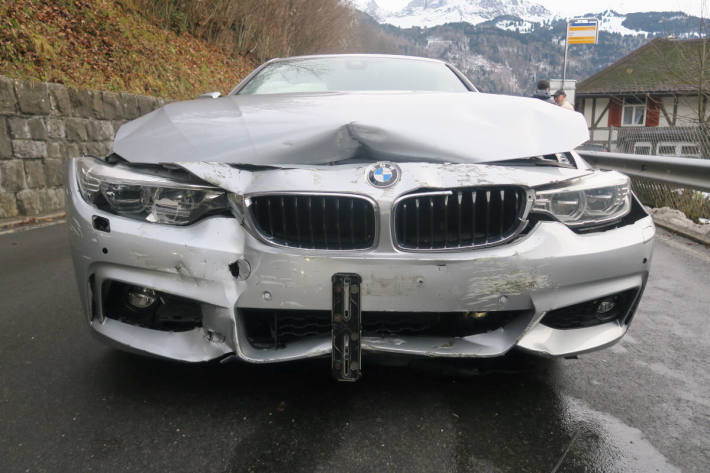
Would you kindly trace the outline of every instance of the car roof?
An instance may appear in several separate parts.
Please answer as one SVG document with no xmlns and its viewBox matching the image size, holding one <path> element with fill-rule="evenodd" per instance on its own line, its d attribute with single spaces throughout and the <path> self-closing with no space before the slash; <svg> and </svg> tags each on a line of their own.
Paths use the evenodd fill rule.
<svg viewBox="0 0 710 473">
<path fill-rule="evenodd" d="M 280 58 L 275 58 L 268 61 L 265 63 L 281 62 L 286 61 L 308 59 L 331 58 L 382 58 L 399 59 L 414 60 L 428 62 L 433 62 L 443 64 L 447 64 L 446 62 L 438 59 L 416 56 L 401 55 L 381 54 L 357 53 L 352 53 L 350 54 L 330 54 L 308 55 L 295 56 Z"/>
</svg>

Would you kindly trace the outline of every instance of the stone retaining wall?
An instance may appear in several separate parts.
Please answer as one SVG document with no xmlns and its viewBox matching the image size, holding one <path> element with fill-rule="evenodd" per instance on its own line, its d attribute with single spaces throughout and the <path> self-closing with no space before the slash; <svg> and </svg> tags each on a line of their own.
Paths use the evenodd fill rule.
<svg viewBox="0 0 710 473">
<path fill-rule="evenodd" d="M 151 111 L 164 103 L 164 99 L 130 94 L 76 89 L 59 84 L 15 80 L 0 76 L 0 218 L 39 215 L 64 209 L 63 176 L 66 158 L 86 155 L 103 156 L 110 152 L 114 136 L 121 124 Z"/>
</svg>

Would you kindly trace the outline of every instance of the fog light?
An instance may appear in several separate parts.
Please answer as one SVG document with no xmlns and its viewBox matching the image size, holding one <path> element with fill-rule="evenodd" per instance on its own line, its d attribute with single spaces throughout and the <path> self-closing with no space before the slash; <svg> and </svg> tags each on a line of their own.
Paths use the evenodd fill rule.
<svg viewBox="0 0 710 473">
<path fill-rule="evenodd" d="M 153 305 L 157 300 L 157 296 L 155 291 L 151 289 L 143 287 L 132 287 L 127 294 L 128 304 L 133 307 L 139 309 L 145 309 Z"/>
<path fill-rule="evenodd" d="M 584 302 L 549 311 L 541 320 L 542 324 L 555 329 L 573 329 L 589 327 L 615 321 L 621 324 L 626 324 L 640 288 L 633 288 L 625 291 L 600 297 Z"/>
<path fill-rule="evenodd" d="M 596 312 L 600 314 L 604 314 L 609 312 L 615 308 L 616 304 L 615 300 L 609 299 L 605 299 L 598 303 L 597 307 L 596 308 Z"/>
</svg>

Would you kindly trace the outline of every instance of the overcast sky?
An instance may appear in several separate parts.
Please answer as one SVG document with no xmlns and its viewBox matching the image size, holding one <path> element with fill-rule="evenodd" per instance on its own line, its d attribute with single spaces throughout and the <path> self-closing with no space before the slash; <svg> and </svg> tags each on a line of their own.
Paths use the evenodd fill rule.
<svg viewBox="0 0 710 473">
<path fill-rule="evenodd" d="M 541 4 L 553 11 L 558 11 L 566 15 L 575 15 L 593 12 L 595 13 L 607 9 L 612 9 L 622 13 L 645 11 L 673 11 L 678 10 L 699 16 L 701 12 L 701 7 L 704 2 L 705 6 L 705 16 L 707 16 L 707 0 L 597 0 L 593 1 L 565 0 L 539 0 L 535 3 Z"/>
<path fill-rule="evenodd" d="M 621 13 L 644 11 L 673 11 L 680 10 L 697 16 L 701 15 L 701 8 L 704 3 L 704 17 L 710 16 L 708 0 L 582 0 L 531 0 L 535 3 L 541 4 L 552 11 L 571 16 L 592 12 L 596 13 L 606 9 L 613 9 Z M 411 0 L 376 0 L 381 7 L 390 10 L 398 10 L 407 4 Z"/>
</svg>

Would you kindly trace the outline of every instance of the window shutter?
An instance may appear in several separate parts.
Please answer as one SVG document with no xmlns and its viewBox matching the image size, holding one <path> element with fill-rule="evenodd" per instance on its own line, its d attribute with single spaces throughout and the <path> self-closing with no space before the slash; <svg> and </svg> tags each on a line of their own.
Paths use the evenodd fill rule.
<svg viewBox="0 0 710 473">
<path fill-rule="evenodd" d="M 608 126 L 613 127 L 611 126 L 620 127 L 621 125 L 622 105 L 622 101 L 618 98 L 612 97 L 610 99 L 608 117 Z"/>
<path fill-rule="evenodd" d="M 654 97 L 649 96 L 647 102 L 646 119 L 645 123 L 646 127 L 655 127 L 659 125 L 660 113 L 660 104 L 658 99 Z"/>
</svg>

